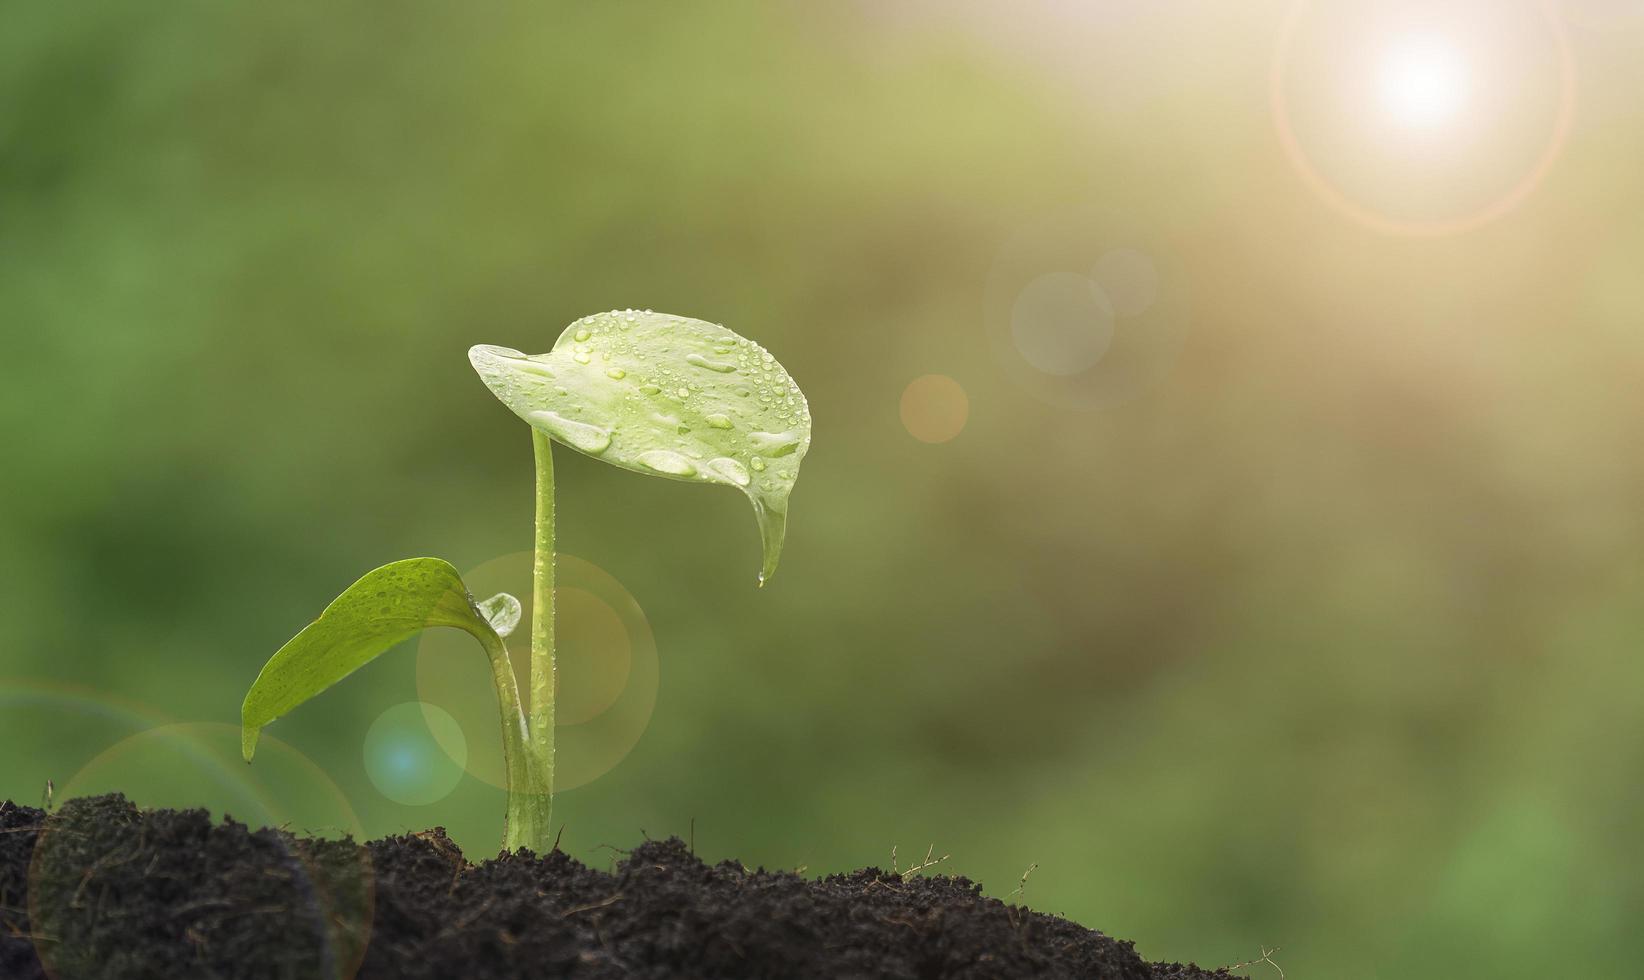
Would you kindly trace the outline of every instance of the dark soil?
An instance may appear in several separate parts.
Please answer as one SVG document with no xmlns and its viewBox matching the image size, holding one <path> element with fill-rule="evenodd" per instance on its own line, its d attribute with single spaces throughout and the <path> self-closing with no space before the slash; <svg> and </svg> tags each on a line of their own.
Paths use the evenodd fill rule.
<svg viewBox="0 0 1644 980">
<path fill-rule="evenodd" d="M 73 800 L 52 813 L 0 803 L 0 978 L 7 980 L 106 978 L 461 978 L 813 978 L 1080 978 L 1084 980 L 1208 980 L 1229 974 L 1143 961 L 1130 945 L 1076 924 L 981 896 L 978 886 L 961 877 L 900 875 L 872 868 L 811 881 L 786 872 L 751 871 L 729 862 L 707 867 L 678 840 L 647 843 L 617 860 L 613 873 L 590 869 L 558 851 L 539 859 L 524 852 L 472 866 L 441 830 L 355 845 L 212 821 L 204 811 L 139 811 L 119 796 Z"/>
</svg>

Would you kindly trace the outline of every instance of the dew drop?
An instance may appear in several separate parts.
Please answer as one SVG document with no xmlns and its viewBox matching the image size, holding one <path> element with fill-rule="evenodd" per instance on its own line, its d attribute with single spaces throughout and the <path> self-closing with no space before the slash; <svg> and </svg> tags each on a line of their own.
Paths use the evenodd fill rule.
<svg viewBox="0 0 1644 980">
<path fill-rule="evenodd" d="M 620 380 L 626 377 L 626 371 L 620 368 L 611 368 L 606 371 L 607 376 L 614 380 Z"/>
<path fill-rule="evenodd" d="M 573 355 L 573 359 L 578 363 L 583 364 L 590 364 L 591 358 L 589 354 L 583 352 L 579 352 Z"/>
<path fill-rule="evenodd" d="M 638 390 L 643 393 L 649 395 L 659 394 L 661 390 L 660 387 L 654 384 L 647 383 L 639 386 Z"/>
<path fill-rule="evenodd" d="M 512 360 L 509 366 L 515 371 L 522 374 L 553 379 L 555 376 L 550 368 L 538 361 L 523 356 Z"/>
<path fill-rule="evenodd" d="M 566 418 L 557 412 L 543 410 L 528 413 L 527 421 L 548 431 L 576 449 L 592 454 L 601 453 L 610 446 L 611 434 L 606 430 L 590 424 Z"/>
<path fill-rule="evenodd" d="M 750 465 L 753 470 L 757 472 L 763 472 L 766 468 L 766 463 L 760 456 L 753 456 L 750 461 Z"/>
<path fill-rule="evenodd" d="M 731 419 L 727 415 L 715 413 L 707 416 L 706 421 L 709 426 L 716 429 L 723 429 L 727 430 L 733 427 Z"/>
<path fill-rule="evenodd" d="M 680 399 L 684 399 L 688 398 L 690 393 L 687 387 L 682 386 L 677 388 L 675 393 Z"/>
<path fill-rule="evenodd" d="M 719 457 L 712 460 L 707 464 L 709 469 L 715 473 L 738 486 L 746 487 L 750 484 L 751 478 L 746 468 L 737 460 L 726 457 Z"/>
<path fill-rule="evenodd" d="M 792 432 L 773 433 L 767 432 L 754 432 L 749 435 L 749 443 L 763 454 L 773 457 L 785 456 L 795 451 L 799 444 L 799 436 Z"/>
<path fill-rule="evenodd" d="M 579 342 L 588 341 L 591 335 L 590 331 L 586 329 L 580 329 L 574 334 L 574 339 Z"/>
<path fill-rule="evenodd" d="M 636 457 L 639 463 L 657 472 L 677 476 L 694 476 L 697 471 L 695 465 L 682 454 L 669 450 L 658 449 L 645 452 Z"/>
<path fill-rule="evenodd" d="M 719 373 L 729 373 L 736 370 L 735 365 L 711 360 L 696 353 L 686 355 L 685 361 L 695 366 Z"/>
</svg>

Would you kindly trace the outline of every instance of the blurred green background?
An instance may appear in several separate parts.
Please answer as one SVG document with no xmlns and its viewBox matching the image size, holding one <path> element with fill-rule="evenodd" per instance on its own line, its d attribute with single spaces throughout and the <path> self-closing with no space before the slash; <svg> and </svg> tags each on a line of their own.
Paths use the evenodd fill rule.
<svg viewBox="0 0 1644 980">
<path fill-rule="evenodd" d="M 598 867 L 645 834 L 690 836 L 704 857 L 821 873 L 935 854 L 1003 898 L 1033 863 L 1024 901 L 1136 942 L 1147 956 L 1230 964 L 1275 944 L 1289 977 L 1629 976 L 1640 959 L 1644 639 L 1644 303 L 1642 12 L 1622 2 L 1447 4 L 1443 23 L 1392 4 L 1043 2 L 1022 4 L 0 4 L 0 587 L 0 798 L 120 786 L 136 798 L 378 835 L 444 824 L 476 858 L 496 849 L 502 791 L 471 775 L 390 799 L 366 770 L 367 732 L 401 703 L 440 699 L 409 643 L 268 731 L 290 746 L 247 768 L 231 760 L 239 700 L 265 658 L 365 569 L 426 553 L 470 570 L 528 547 L 532 500 L 528 433 L 475 379 L 463 354 L 475 342 L 545 351 L 572 318 L 613 307 L 649 307 L 723 322 L 775 351 L 810 396 L 816 439 L 795 493 L 783 570 L 758 591 L 756 530 L 739 495 L 647 479 L 560 452 L 561 547 L 612 577 L 644 613 L 613 633 L 636 649 L 580 651 L 582 676 L 636 680 L 648 623 L 658 681 L 628 757 L 556 801 L 567 850 Z M 1373 45 L 1409 28 L 1442 42 L 1413 72 L 1379 62 Z M 459 643 L 436 669 L 484 684 L 484 660 Z M 157 748 L 140 732 L 170 721 L 196 749 Z M 471 754 L 494 751 L 494 728 L 463 722 Z"/>
</svg>

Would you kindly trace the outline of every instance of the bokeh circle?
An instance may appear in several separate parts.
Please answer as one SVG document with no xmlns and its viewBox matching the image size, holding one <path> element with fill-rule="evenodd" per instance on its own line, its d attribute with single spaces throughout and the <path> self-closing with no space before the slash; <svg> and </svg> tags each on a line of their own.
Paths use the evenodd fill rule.
<svg viewBox="0 0 1644 980">
<path fill-rule="evenodd" d="M 962 385 L 954 379 L 945 375 L 931 374 L 916 378 L 904 389 L 899 405 L 900 417 L 905 429 L 916 439 L 926 443 L 936 444 L 950 441 L 958 436 L 965 427 L 969 414 L 969 398 Z"/>
<path fill-rule="evenodd" d="M 621 583 L 594 563 L 562 553 L 556 559 L 556 717 L 555 792 L 562 792 L 587 784 L 615 768 L 639 741 L 654 712 L 659 686 L 659 665 L 654 635 L 640 605 Z M 449 759 L 489 786 L 507 788 L 497 700 L 483 653 L 471 638 L 455 630 L 428 630 L 417 641 L 416 674 L 419 701 L 451 718 L 462 740 L 441 733 L 443 725 L 430 729 Z M 522 551 L 496 558 L 463 573 L 464 581 L 477 596 L 507 591 L 522 600 L 523 616 L 515 631 L 505 640 L 522 696 L 527 698 L 530 657 L 532 552 Z"/>
<path fill-rule="evenodd" d="M 1094 208 L 1073 208 L 1023 226 L 1001 246 L 990 270 L 984 294 L 984 321 L 996 362 L 1011 377 L 1039 398 L 1067 407 L 1098 408 L 1122 403 L 1153 387 L 1167 375 L 1188 331 L 1190 306 L 1185 275 L 1166 246 L 1134 221 Z"/>
<path fill-rule="evenodd" d="M 364 741 L 364 766 L 373 785 L 387 798 L 401 804 L 416 806 L 429 805 L 445 798 L 461 783 L 467 763 L 467 741 L 459 723 L 439 705 L 413 701 L 392 706 L 381 713 L 368 729 Z"/>
<path fill-rule="evenodd" d="M 1111 345 L 1115 330 L 1115 309 L 1102 287 L 1092 278 L 1077 273 L 1059 271 L 1046 273 L 1035 278 L 1018 292 L 1011 309 L 1011 335 L 1017 351 L 1036 370 L 1058 376 L 1069 376 L 1087 371 L 1098 363 Z"/>
</svg>

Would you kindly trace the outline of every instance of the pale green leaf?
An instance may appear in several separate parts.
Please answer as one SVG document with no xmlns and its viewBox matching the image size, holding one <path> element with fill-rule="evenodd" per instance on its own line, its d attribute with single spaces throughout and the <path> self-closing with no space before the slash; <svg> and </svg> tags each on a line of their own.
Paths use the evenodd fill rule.
<svg viewBox="0 0 1644 980">
<path fill-rule="evenodd" d="M 367 573 L 327 606 L 322 615 L 277 651 L 260 672 L 242 705 L 242 751 L 247 761 L 251 760 L 261 728 L 323 691 L 385 651 L 428 627 L 460 628 L 483 640 L 494 629 L 476 606 L 455 569 L 442 559 L 418 558 L 394 562 Z M 518 622 L 518 602 L 514 601 L 514 622 Z"/>
<path fill-rule="evenodd" d="M 811 418 L 806 399 L 783 367 L 762 346 L 715 324 L 680 316 L 629 310 L 588 316 L 570 325 L 547 354 L 528 355 L 510 348 L 482 345 L 470 349 L 470 361 L 492 392 L 520 418 L 564 445 L 628 470 L 685 481 L 732 486 L 747 494 L 758 520 L 763 544 L 762 581 L 775 570 L 785 534 L 788 499 L 811 441 Z"/>
</svg>

